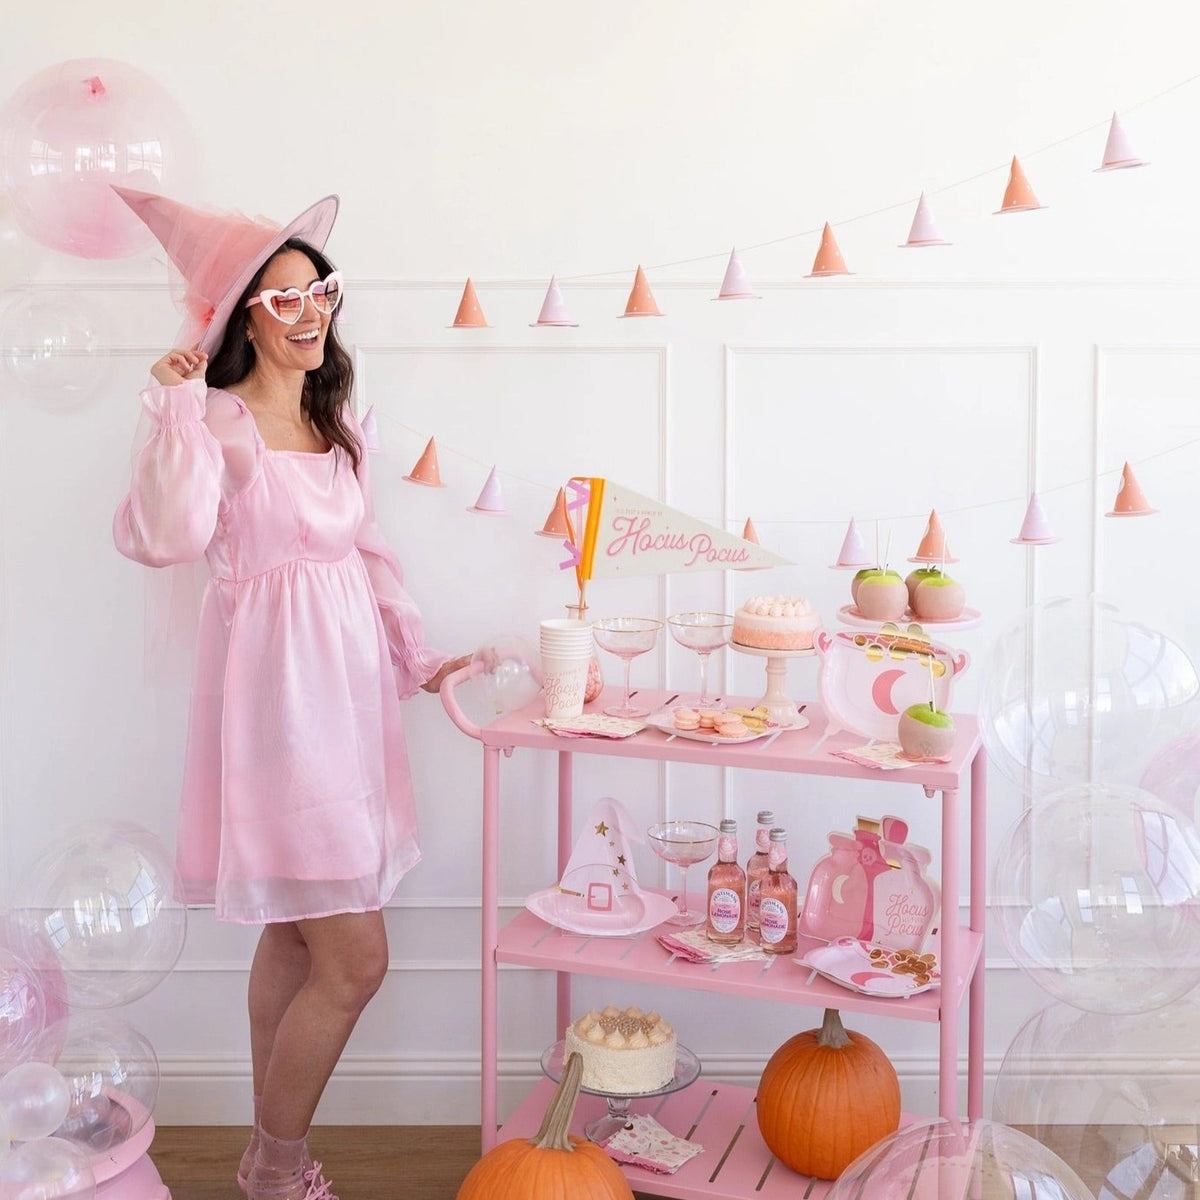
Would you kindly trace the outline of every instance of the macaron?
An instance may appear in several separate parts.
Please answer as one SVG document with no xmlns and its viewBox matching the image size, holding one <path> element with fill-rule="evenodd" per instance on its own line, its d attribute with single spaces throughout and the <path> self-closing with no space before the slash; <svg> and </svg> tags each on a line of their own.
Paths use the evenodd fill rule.
<svg viewBox="0 0 1200 1200">
<path fill-rule="evenodd" d="M 701 728 L 714 728 L 718 719 L 722 714 L 721 710 L 711 709 L 701 709 L 698 714 Z"/>
<path fill-rule="evenodd" d="M 700 726 L 700 715 L 695 709 L 685 708 L 679 708 L 674 711 L 674 723 L 676 728 L 687 731 L 697 730 Z"/>
<path fill-rule="evenodd" d="M 735 739 L 748 736 L 752 731 L 736 714 L 718 720 L 715 727 L 715 731 L 719 737 Z"/>
</svg>

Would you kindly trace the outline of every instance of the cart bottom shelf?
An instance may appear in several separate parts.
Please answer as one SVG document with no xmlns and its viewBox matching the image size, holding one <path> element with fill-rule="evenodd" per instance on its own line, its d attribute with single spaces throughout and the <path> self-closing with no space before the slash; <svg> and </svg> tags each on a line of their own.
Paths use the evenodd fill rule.
<svg viewBox="0 0 1200 1200">
<path fill-rule="evenodd" d="M 829 1182 L 798 1175 L 777 1160 L 761 1140 L 754 1111 L 754 1090 L 702 1078 L 691 1086 L 668 1096 L 633 1101 L 633 1111 L 651 1115 L 673 1133 L 704 1146 L 704 1150 L 672 1175 L 661 1175 L 632 1165 L 622 1168 L 631 1186 L 637 1193 L 688 1200 L 753 1197 L 765 1200 L 822 1200 L 831 1186 Z M 499 1131 L 499 1140 L 532 1136 L 537 1130 L 556 1085 L 546 1079 L 540 1082 Z M 581 1094 L 572 1124 L 572 1133 L 582 1138 L 584 1126 L 607 1110 L 604 1098 Z M 902 1123 L 920 1118 L 905 1116 Z"/>
</svg>

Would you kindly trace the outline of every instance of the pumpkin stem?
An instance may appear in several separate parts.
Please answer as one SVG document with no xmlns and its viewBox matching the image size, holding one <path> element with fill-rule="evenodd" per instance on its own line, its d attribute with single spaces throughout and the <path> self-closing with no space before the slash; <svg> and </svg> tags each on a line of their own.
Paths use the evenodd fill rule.
<svg viewBox="0 0 1200 1200">
<path fill-rule="evenodd" d="M 574 1150 L 574 1145 L 567 1134 L 577 1101 L 583 1072 L 583 1059 L 577 1052 L 571 1052 L 566 1061 L 562 1077 L 547 1109 L 538 1133 L 527 1140 L 530 1146 L 540 1149 Z"/>
<path fill-rule="evenodd" d="M 823 1023 L 818 1035 L 817 1041 L 820 1046 L 839 1048 L 849 1044 L 851 1040 L 842 1023 L 838 1009 L 825 1009 Z"/>
</svg>

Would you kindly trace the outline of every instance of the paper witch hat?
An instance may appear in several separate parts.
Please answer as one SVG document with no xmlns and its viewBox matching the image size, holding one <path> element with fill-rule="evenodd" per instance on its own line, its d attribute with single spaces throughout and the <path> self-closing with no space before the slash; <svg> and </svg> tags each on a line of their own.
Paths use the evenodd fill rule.
<svg viewBox="0 0 1200 1200">
<path fill-rule="evenodd" d="M 934 220 L 926 193 L 922 190 L 906 242 L 903 247 L 939 246 L 952 244 L 943 238 Z"/>
<path fill-rule="evenodd" d="M 1060 542 L 1062 539 L 1054 535 L 1037 494 L 1035 491 L 1030 498 L 1026 513 L 1019 535 L 1009 540 L 1014 544 L 1035 545 L 1045 545 Z"/>
<path fill-rule="evenodd" d="M 649 285 L 642 267 L 639 263 L 636 271 L 634 284 L 632 288 L 622 317 L 662 316 Z"/>
<path fill-rule="evenodd" d="M 940 520 L 935 510 L 931 510 L 925 533 L 915 555 L 910 557 L 908 561 L 916 563 L 940 564 L 960 561 L 950 554 Z"/>
<path fill-rule="evenodd" d="M 743 528 L 742 536 L 743 540 L 757 544 L 761 544 L 755 527 L 752 520 L 748 517 Z"/>
<path fill-rule="evenodd" d="M 451 328 L 486 328 L 488 325 L 477 296 L 472 280 L 468 277 L 465 284 L 461 299 L 454 319 Z"/>
<path fill-rule="evenodd" d="M 406 480 L 432 487 L 444 487 L 440 475 L 435 438 L 430 436 L 425 448 L 409 474 L 402 477 Z"/>
<path fill-rule="evenodd" d="M 735 246 L 731 251 L 719 294 L 713 299 L 722 300 L 761 298 L 754 292 Z"/>
<path fill-rule="evenodd" d="M 1117 115 L 1114 111 L 1111 121 L 1105 147 L 1101 166 L 1094 170 L 1100 172 L 1148 165 L 1147 161 L 1137 156 Z"/>
<path fill-rule="evenodd" d="M 496 472 L 497 468 L 493 466 L 474 505 L 468 510 L 486 515 L 506 515 L 507 513 L 498 476 Z"/>
<path fill-rule="evenodd" d="M 365 447 L 369 453 L 378 453 L 382 449 L 374 406 L 372 405 L 363 416 L 360 423 L 364 437 Z"/>
<path fill-rule="evenodd" d="M 994 215 L 1039 209 L 1047 207 L 1039 203 L 1016 156 L 1014 156 L 1011 163 L 1009 179 L 1000 210 Z"/>
<path fill-rule="evenodd" d="M 558 284 L 552 275 L 538 318 L 530 327 L 546 326 L 578 327 L 578 322 L 572 320 L 568 312 Z"/>
<path fill-rule="evenodd" d="M 856 525 L 855 519 L 851 518 L 836 563 L 830 564 L 831 569 L 844 570 L 856 570 L 872 566 L 872 561 L 868 556 L 865 545 Z"/>
<path fill-rule="evenodd" d="M 808 278 L 853 274 L 847 268 L 829 223 L 825 222 L 821 242 Z"/>
<path fill-rule="evenodd" d="M 300 238 L 318 250 L 323 250 L 337 215 L 339 199 L 334 194 L 317 201 L 284 227 L 262 218 L 250 218 L 238 213 L 217 213 L 195 208 L 158 194 L 110 185 L 126 204 L 148 226 L 184 279 L 185 324 L 178 337 L 179 345 L 194 346 L 211 355 L 218 349 L 234 307 L 258 270 L 289 238 Z"/>
<path fill-rule="evenodd" d="M 1150 515 L 1159 511 L 1150 506 L 1127 461 L 1123 468 L 1121 480 L 1112 510 L 1106 513 L 1106 517 L 1133 517 Z"/>
<path fill-rule="evenodd" d="M 542 529 L 535 531 L 538 535 L 560 539 L 571 539 L 572 533 L 566 504 L 565 489 L 560 488 L 554 505 L 549 514 Z"/>
</svg>

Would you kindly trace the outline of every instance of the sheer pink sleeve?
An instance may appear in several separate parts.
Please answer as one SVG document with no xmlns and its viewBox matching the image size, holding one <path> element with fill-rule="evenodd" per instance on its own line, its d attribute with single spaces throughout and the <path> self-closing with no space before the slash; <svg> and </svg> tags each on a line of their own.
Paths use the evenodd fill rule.
<svg viewBox="0 0 1200 1200">
<path fill-rule="evenodd" d="M 365 440 L 352 415 L 348 418 L 361 446 L 358 476 L 366 507 L 366 513 L 356 541 L 369 575 L 383 623 L 397 682 L 400 699 L 410 698 L 451 657 L 425 645 L 422 618 L 416 604 L 403 586 L 403 570 L 395 554 L 385 541 L 376 524 L 369 478 L 369 468 Z"/>
<path fill-rule="evenodd" d="M 203 556 L 215 530 L 221 496 L 223 458 L 220 444 L 204 423 L 207 389 L 203 380 L 191 380 L 171 387 L 154 385 L 140 395 L 151 426 L 149 438 L 134 458 L 130 492 L 118 507 L 113 523 L 114 542 L 122 554 L 152 567 L 198 560 Z"/>
</svg>

